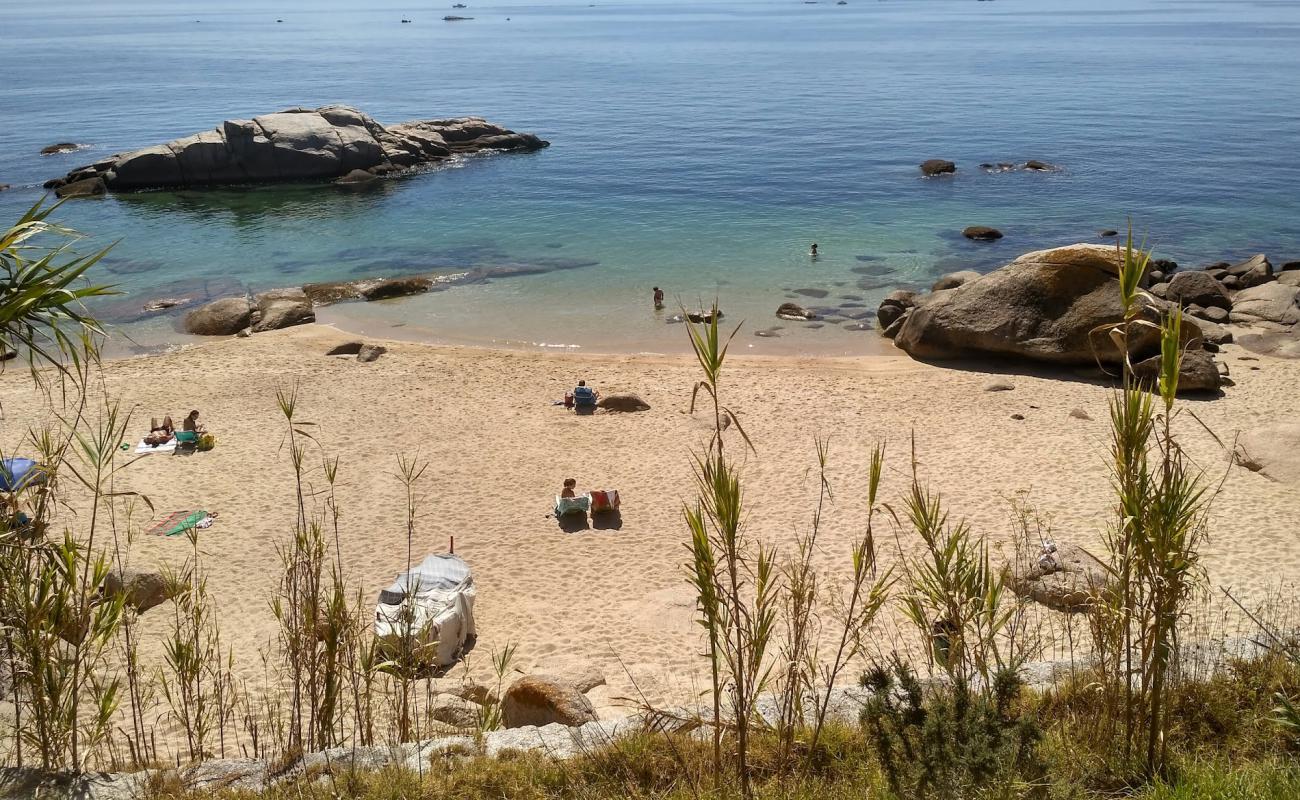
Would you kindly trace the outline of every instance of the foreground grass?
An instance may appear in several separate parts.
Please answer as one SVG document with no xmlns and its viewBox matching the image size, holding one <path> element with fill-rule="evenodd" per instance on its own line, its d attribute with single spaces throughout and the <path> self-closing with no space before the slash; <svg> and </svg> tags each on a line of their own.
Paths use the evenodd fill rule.
<svg viewBox="0 0 1300 800">
<path fill-rule="evenodd" d="M 1137 758 L 1128 762 L 1095 709 L 1095 684 L 1086 673 L 1052 691 L 1023 691 L 1014 715 L 1032 720 L 1041 732 L 1036 751 L 1045 777 L 1031 781 L 1003 773 L 955 796 L 921 788 L 902 795 L 892 792 L 868 726 L 830 725 L 812 750 L 801 736 L 793 754 L 783 754 L 775 734 L 759 730 L 751 742 L 750 765 L 754 779 L 754 797 L 763 800 L 844 800 L 867 797 L 888 800 L 988 798 L 1038 800 L 1097 800 L 1120 797 L 1154 800 L 1221 798 L 1228 800 L 1276 800 L 1300 798 L 1300 762 L 1296 758 L 1296 744 L 1274 723 L 1274 692 L 1300 689 L 1300 670 L 1280 656 L 1236 664 L 1215 678 L 1179 685 L 1173 694 L 1169 773 L 1148 781 Z M 542 799 L 605 800 L 640 798 L 647 800 L 719 800 L 743 797 L 731 774 L 717 775 L 713 769 L 711 740 L 697 736 L 646 733 L 559 762 L 534 751 L 495 758 L 436 755 L 421 773 L 395 768 L 361 773 L 341 767 L 283 782 L 261 793 L 220 790 L 188 791 L 173 773 L 156 775 L 147 795 L 156 800 L 329 800 Z M 945 749 L 930 757 L 944 770 L 956 751 L 966 758 L 988 757 L 978 751 Z M 928 707 L 928 714 L 939 713 L 936 698 Z"/>
</svg>

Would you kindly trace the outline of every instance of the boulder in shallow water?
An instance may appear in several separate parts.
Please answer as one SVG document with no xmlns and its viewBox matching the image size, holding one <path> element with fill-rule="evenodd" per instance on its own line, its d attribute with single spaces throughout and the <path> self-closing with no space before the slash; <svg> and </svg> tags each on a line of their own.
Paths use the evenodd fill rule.
<svg viewBox="0 0 1300 800">
<path fill-rule="evenodd" d="M 969 226 L 963 230 L 962 234 L 965 238 L 976 241 L 994 241 L 1003 238 L 1003 233 L 995 228 L 984 226 Z"/>
<path fill-rule="evenodd" d="M 312 303 L 301 291 L 297 289 L 297 297 L 282 294 L 259 296 L 257 306 L 258 319 L 252 326 L 252 332 L 257 333 L 281 329 L 298 325 L 312 323 L 316 319 Z"/>
<path fill-rule="evenodd" d="M 954 174 L 956 170 L 956 166 L 954 162 L 941 159 L 931 159 L 921 163 L 920 168 L 924 176 L 929 177 Z"/>
<path fill-rule="evenodd" d="M 212 130 L 114 156 L 70 173 L 66 180 L 84 177 L 84 172 L 102 178 L 110 191 L 332 179 L 359 171 L 386 172 L 439 161 L 459 152 L 487 150 L 536 150 L 548 144 L 532 134 L 516 133 L 478 118 L 421 120 L 385 127 L 357 109 L 336 105 L 314 109 L 294 108 L 249 119 L 229 119 Z"/>
<path fill-rule="evenodd" d="M 377 180 L 377 175 L 371 171 L 360 169 L 355 169 L 336 179 L 335 183 L 341 185 L 355 185 L 366 184 Z"/>
<path fill-rule="evenodd" d="M 932 291 L 939 291 L 956 288 L 970 281 L 980 277 L 980 273 L 972 270 L 964 270 L 945 274 L 935 281 L 931 288 Z"/>
<path fill-rule="evenodd" d="M 910 308 L 914 306 L 916 293 L 910 290 L 895 290 L 885 297 L 881 302 L 877 310 L 877 322 L 883 333 Z"/>
<path fill-rule="evenodd" d="M 776 316 L 781 319 L 795 321 L 809 321 L 817 319 L 817 313 L 791 302 L 781 304 L 776 312 Z"/>
<path fill-rule="evenodd" d="M 56 188 L 54 193 L 59 199 L 103 196 L 108 192 L 105 183 L 100 177 L 93 177 L 70 182 Z"/>
<path fill-rule="evenodd" d="M 250 326 L 253 309 L 246 297 L 232 297 L 215 300 L 188 313 L 185 319 L 185 328 L 188 333 L 206 336 L 231 336 Z"/>
<path fill-rule="evenodd" d="M 433 280 L 429 278 L 420 276 L 409 276 L 387 279 L 372 283 L 362 284 L 359 288 L 360 297 L 368 301 L 373 301 L 407 296 L 429 292 L 433 285 Z"/>
<path fill-rule="evenodd" d="M 40 151 L 40 155 L 50 155 L 71 152 L 81 149 L 79 144 L 70 142 L 62 142 L 43 147 Z"/>
</svg>

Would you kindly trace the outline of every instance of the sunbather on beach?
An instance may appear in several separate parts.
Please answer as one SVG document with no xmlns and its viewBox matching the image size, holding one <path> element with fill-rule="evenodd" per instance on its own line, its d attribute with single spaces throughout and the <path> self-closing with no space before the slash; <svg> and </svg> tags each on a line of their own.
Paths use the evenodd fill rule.
<svg viewBox="0 0 1300 800">
<path fill-rule="evenodd" d="M 151 418 L 151 426 L 149 434 L 144 439 L 145 443 L 151 446 L 158 446 L 166 443 L 171 440 L 174 434 L 174 426 L 170 416 L 165 416 L 161 423 L 155 418 Z"/>
<path fill-rule="evenodd" d="M 205 433 L 205 428 L 198 422 L 199 410 L 192 410 L 183 422 L 183 430 L 198 433 Z"/>
</svg>

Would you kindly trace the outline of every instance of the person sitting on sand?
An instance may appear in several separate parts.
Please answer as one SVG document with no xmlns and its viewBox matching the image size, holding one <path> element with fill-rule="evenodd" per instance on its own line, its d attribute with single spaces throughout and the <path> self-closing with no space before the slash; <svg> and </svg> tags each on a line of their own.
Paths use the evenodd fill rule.
<svg viewBox="0 0 1300 800">
<path fill-rule="evenodd" d="M 158 446 L 166 443 L 171 440 L 174 434 L 174 426 L 171 416 L 165 416 L 160 424 L 156 418 L 151 418 L 151 425 L 149 434 L 144 439 L 145 443 L 151 446 Z"/>
<path fill-rule="evenodd" d="M 192 410 L 183 422 L 183 430 L 188 432 L 205 433 L 205 428 L 198 422 L 199 410 Z"/>
<path fill-rule="evenodd" d="M 572 478 L 566 478 L 563 483 L 563 488 L 560 497 L 563 498 L 572 498 L 576 497 L 576 479 Z"/>
<path fill-rule="evenodd" d="M 574 403 L 577 408 L 592 407 L 596 405 L 598 398 L 598 393 L 586 384 L 585 380 L 580 380 L 573 392 Z"/>
</svg>

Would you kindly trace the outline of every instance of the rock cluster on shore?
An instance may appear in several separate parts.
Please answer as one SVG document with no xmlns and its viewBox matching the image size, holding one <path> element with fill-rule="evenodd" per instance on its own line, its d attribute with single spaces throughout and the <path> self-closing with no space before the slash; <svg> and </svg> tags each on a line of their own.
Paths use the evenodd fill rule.
<svg viewBox="0 0 1300 800">
<path fill-rule="evenodd" d="M 533 134 L 515 132 L 476 117 L 420 120 L 385 126 L 353 107 L 334 105 L 316 109 L 294 108 L 249 119 L 227 120 L 216 128 L 162 144 L 102 159 L 45 183 L 67 197 L 118 191 L 347 178 L 348 183 L 441 161 L 456 154 L 483 151 L 534 151 L 549 144 Z"/>
<path fill-rule="evenodd" d="M 936 360 L 993 357 L 1072 366 L 1116 365 L 1122 355 L 1111 340 L 1097 331 L 1122 320 L 1117 271 L 1121 256 L 1113 245 L 1079 244 L 1026 254 L 987 275 L 960 272 L 938 279 L 929 295 L 898 291 L 884 298 L 877 312 L 881 332 L 913 357 Z M 1184 391 L 1213 391 L 1224 385 L 1227 371 L 1212 358 L 1219 346 L 1234 339 L 1222 323 L 1253 325 L 1272 338 L 1267 345 L 1277 349 L 1300 331 L 1300 263 L 1294 280 L 1284 271 L 1280 280 L 1264 254 L 1233 264 L 1216 264 L 1199 271 L 1179 271 L 1173 262 L 1153 262 L 1147 282 L 1150 298 L 1144 316 L 1154 322 L 1163 309 L 1179 303 L 1186 311 L 1182 334 L 1185 348 L 1180 389 Z M 1138 375 L 1155 376 L 1159 363 L 1158 341 L 1153 328 L 1142 328 L 1130 338 L 1130 355 Z"/>
</svg>

